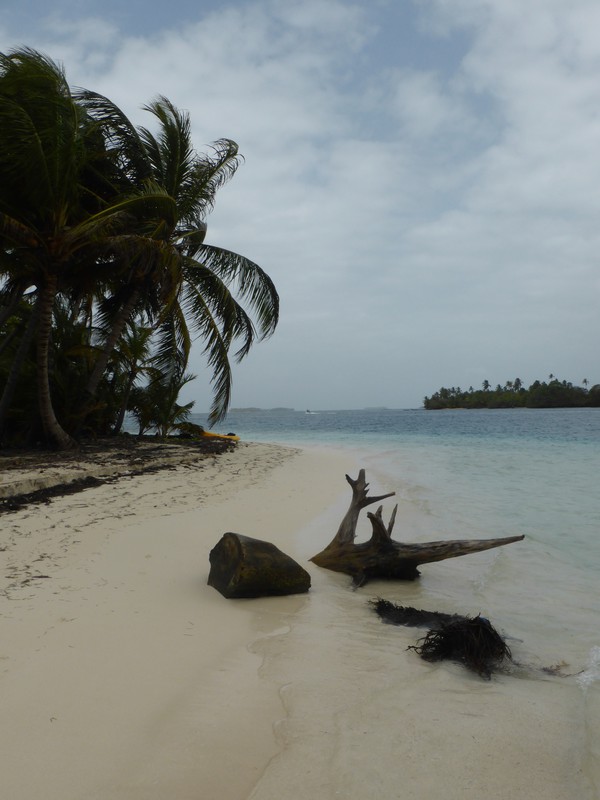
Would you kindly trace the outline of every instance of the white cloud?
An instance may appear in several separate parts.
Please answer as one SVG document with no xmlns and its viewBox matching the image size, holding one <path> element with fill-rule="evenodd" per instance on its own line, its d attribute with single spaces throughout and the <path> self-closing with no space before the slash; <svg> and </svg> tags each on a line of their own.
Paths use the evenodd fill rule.
<svg viewBox="0 0 600 800">
<path fill-rule="evenodd" d="M 600 325 L 597 313 L 600 192 L 600 84 L 596 81 L 600 59 L 600 10 L 595 1 L 532 0 L 525 9 L 517 0 L 424 0 L 419 3 L 419 30 L 400 27 L 393 4 L 259 1 L 200 6 L 196 20 L 150 33 L 119 29 L 111 18 L 76 16 L 67 24 L 52 23 L 26 42 L 65 62 L 70 82 L 106 93 L 139 123 L 150 121 L 138 108 L 160 92 L 190 112 L 198 148 L 223 135 L 238 140 L 246 160 L 231 184 L 223 189 L 209 223 L 210 240 L 252 257 L 272 275 L 282 295 L 282 322 L 275 339 L 258 347 L 236 373 L 234 405 L 416 405 L 442 383 L 479 385 L 485 377 L 494 383 L 518 374 L 526 381 L 552 372 L 571 380 L 593 376 Z M 431 62 L 422 67 L 402 55 L 421 37 L 432 53 L 431 35 L 454 44 L 452 65 Z M 378 28 L 395 28 L 397 44 L 377 62 Z M 199 381 L 193 387 L 200 409 L 209 405 Z M 311 400 L 297 400 L 309 382 L 314 384 Z M 0 34 L 2 49 L 9 47 L 7 30 Z"/>
</svg>

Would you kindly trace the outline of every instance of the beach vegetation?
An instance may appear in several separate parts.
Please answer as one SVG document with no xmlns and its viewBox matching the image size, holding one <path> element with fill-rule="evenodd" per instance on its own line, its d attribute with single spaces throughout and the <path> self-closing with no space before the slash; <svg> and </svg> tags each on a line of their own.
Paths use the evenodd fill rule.
<svg viewBox="0 0 600 800">
<path fill-rule="evenodd" d="M 113 352 L 109 370 L 111 391 L 108 396 L 116 396 L 120 398 L 120 403 L 112 431 L 115 435 L 121 431 L 128 408 L 132 390 L 142 380 L 152 381 L 160 379 L 162 373 L 153 365 L 152 350 L 152 341 L 153 331 L 150 325 L 137 324 L 129 320 L 125 330 L 119 339 Z M 115 391 L 117 385 L 119 389 Z"/>
<path fill-rule="evenodd" d="M 182 388 L 196 377 L 190 373 L 180 374 L 177 369 L 169 374 L 160 373 L 153 379 L 143 386 L 133 388 L 129 408 L 132 415 L 138 425 L 138 436 L 153 430 L 163 438 L 178 430 L 180 425 L 187 423 L 192 409 L 194 405 L 194 401 L 182 405 L 177 401 Z"/>
<path fill-rule="evenodd" d="M 565 380 L 561 380 L 551 375 L 548 382 L 536 380 L 528 388 L 524 387 L 521 379 L 517 378 L 513 381 L 508 381 L 503 385 L 498 384 L 495 389 L 491 389 L 488 380 L 484 381 L 481 390 L 475 390 L 471 386 L 467 392 L 455 387 L 448 388 L 443 387 L 430 396 L 424 398 L 424 408 L 428 410 L 437 410 L 453 408 L 513 408 L 517 407 L 536 408 L 600 407 L 600 388 L 596 385 L 588 389 L 589 381 L 585 380 L 582 386 L 577 386 Z"/>
<path fill-rule="evenodd" d="M 255 342 L 272 335 L 278 322 L 279 298 L 272 280 L 258 265 L 243 256 L 206 242 L 208 215 L 213 208 L 217 191 L 232 178 L 242 160 L 235 141 L 218 139 L 205 155 L 194 150 L 190 117 L 162 96 L 145 106 L 154 121 L 154 129 L 134 126 L 124 113 L 107 98 L 88 90 L 71 91 L 62 67 L 36 50 L 24 48 L 0 55 L 0 444 L 40 443 L 64 449 L 74 447 L 80 437 L 118 432 L 133 400 L 146 388 L 146 402 L 159 397 L 158 386 L 169 390 L 172 416 L 178 404 L 170 394 L 190 382 L 187 367 L 194 339 L 201 342 L 213 390 L 210 421 L 222 420 L 231 402 L 232 360 L 242 360 Z M 169 415 L 156 408 L 155 419 Z M 172 426 L 159 422 L 162 433 Z"/>
</svg>

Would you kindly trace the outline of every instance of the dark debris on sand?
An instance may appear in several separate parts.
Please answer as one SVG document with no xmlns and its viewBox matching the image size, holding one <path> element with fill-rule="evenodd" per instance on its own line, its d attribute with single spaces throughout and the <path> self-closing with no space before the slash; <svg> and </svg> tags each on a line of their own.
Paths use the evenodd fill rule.
<svg viewBox="0 0 600 800">
<path fill-rule="evenodd" d="M 151 436 L 142 437 L 123 435 L 104 439 L 85 440 L 74 450 L 57 452 L 39 449 L 26 449 L 0 450 L 0 469 L 2 473 L 36 471 L 43 475 L 45 469 L 58 469 L 66 472 L 107 466 L 107 476 L 85 475 L 30 492 L 17 494 L 0 499 L 0 514 L 17 510 L 32 504 L 48 503 L 54 497 L 77 493 L 86 489 L 115 481 L 124 476 L 133 476 L 178 467 L 178 455 L 181 454 L 181 463 L 188 463 L 198 457 L 217 455 L 235 449 L 235 442 L 210 437 L 194 439 L 172 437 L 165 441 Z"/>
<path fill-rule="evenodd" d="M 379 599 L 370 601 L 379 616 L 388 623 L 413 627 L 432 627 L 416 645 L 409 646 L 408 650 L 413 650 L 425 660 L 432 662 L 448 659 L 459 662 L 482 677 L 490 679 L 492 672 L 506 660 L 511 661 L 512 657 L 510 649 L 502 637 L 486 618 L 480 616 L 472 617 L 420 610 L 396 605 L 386 600 Z"/>
</svg>

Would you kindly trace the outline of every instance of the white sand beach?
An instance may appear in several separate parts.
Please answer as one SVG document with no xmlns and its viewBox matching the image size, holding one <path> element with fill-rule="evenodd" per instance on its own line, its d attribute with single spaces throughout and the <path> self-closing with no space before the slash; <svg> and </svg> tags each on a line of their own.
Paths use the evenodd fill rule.
<svg viewBox="0 0 600 800">
<path fill-rule="evenodd" d="M 234 452 L 206 457 L 170 470 L 130 477 L 0 516 L 0 750 L 3 759 L 2 797 L 12 800 L 321 800 L 369 798 L 580 800 L 594 796 L 582 777 L 587 768 L 575 754 L 578 735 L 569 707 L 581 697 L 569 682 L 500 676 L 487 683 L 456 664 L 429 665 L 406 651 L 416 632 L 381 624 L 366 602 L 381 593 L 395 600 L 394 590 L 377 583 L 353 593 L 348 577 L 318 569 L 307 560 L 331 540 L 350 496 L 342 475 L 358 471 L 342 451 L 298 450 L 273 445 L 240 443 Z M 229 601 L 207 585 L 210 550 L 227 530 L 271 541 L 308 569 L 314 581 L 309 595 Z M 411 598 L 417 606 L 419 588 L 415 583 Z"/>
</svg>

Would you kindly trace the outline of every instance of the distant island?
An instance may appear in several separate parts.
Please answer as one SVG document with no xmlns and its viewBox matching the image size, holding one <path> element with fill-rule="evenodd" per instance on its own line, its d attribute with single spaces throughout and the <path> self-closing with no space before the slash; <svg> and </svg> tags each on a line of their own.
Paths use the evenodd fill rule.
<svg viewBox="0 0 600 800">
<path fill-rule="evenodd" d="M 441 388 L 430 397 L 424 397 L 424 409 L 429 410 L 437 410 L 455 408 L 471 409 L 476 408 L 513 408 L 517 407 L 540 408 L 600 407 L 600 383 L 588 388 L 589 382 L 585 378 L 581 387 L 566 381 L 561 381 L 551 374 L 547 383 L 537 380 L 526 389 L 519 377 L 512 381 L 507 381 L 503 386 L 498 384 L 494 390 L 487 379 L 483 383 L 481 389 L 475 389 L 471 386 L 466 392 L 459 387 Z"/>
</svg>

